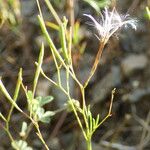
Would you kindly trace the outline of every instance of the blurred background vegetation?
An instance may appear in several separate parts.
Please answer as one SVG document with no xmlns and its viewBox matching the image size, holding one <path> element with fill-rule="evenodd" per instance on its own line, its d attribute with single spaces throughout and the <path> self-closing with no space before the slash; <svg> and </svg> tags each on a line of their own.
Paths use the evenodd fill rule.
<svg viewBox="0 0 150 150">
<path fill-rule="evenodd" d="M 93 150 L 138 150 L 150 150 L 150 60 L 150 21 L 149 16 L 150 0 L 91 0 L 50 0 L 60 17 L 66 16 L 69 20 L 69 24 L 73 26 L 73 59 L 74 67 L 78 77 L 82 83 L 86 79 L 93 62 L 98 46 L 98 41 L 94 34 L 95 30 L 88 25 L 87 19 L 83 15 L 84 13 L 91 14 L 99 20 L 99 12 L 106 7 L 112 8 L 115 6 L 121 14 L 129 14 L 138 20 L 137 31 L 132 31 L 129 29 L 120 31 L 117 36 L 112 37 L 105 49 L 97 71 L 95 75 L 87 88 L 86 93 L 87 103 L 91 103 L 93 107 L 92 111 L 96 115 L 100 113 L 101 117 L 105 116 L 109 107 L 110 95 L 111 91 L 115 86 L 117 89 L 113 109 L 113 116 L 101 126 L 95 134 L 93 140 Z M 45 55 L 43 69 L 51 78 L 55 79 L 57 75 L 51 55 L 49 53 L 48 46 L 41 32 L 37 18 L 38 10 L 37 5 L 35 0 L 0 0 L 0 76 L 2 76 L 4 83 L 10 94 L 14 92 L 18 71 L 21 66 L 23 69 L 23 81 L 28 87 L 32 87 L 33 75 L 35 68 L 34 62 L 37 60 L 42 41 L 45 41 Z M 49 125 L 43 125 L 41 122 L 41 130 L 48 145 L 53 150 L 85 150 L 83 138 L 73 115 L 65 111 L 57 115 L 51 121 Z M 64 95 L 57 89 L 56 89 L 41 77 L 38 86 L 37 95 L 46 96 L 51 94 L 55 100 L 44 108 L 53 110 L 61 108 L 66 100 Z M 40 2 L 49 32 L 58 48 L 60 47 L 58 30 L 55 20 L 49 12 L 43 0 Z M 25 118 L 15 110 L 11 120 L 11 130 L 14 137 L 19 138 L 19 133 L 21 129 L 22 123 Z M 10 145 L 9 140 L 5 133 L 1 128 L 4 122 L 0 119 L 0 150 L 12 149 Z M 37 138 L 34 129 L 27 140 L 29 144 L 38 150 L 44 149 L 38 138 Z M 0 112 L 5 115 L 11 108 L 0 91 Z M 22 91 L 19 97 L 18 104 L 25 112 L 27 108 L 25 98 L 25 96 Z M 71 85 L 72 95 L 78 99 L 81 97 L 79 90 L 72 80 Z M 64 77 L 64 71 L 61 72 L 62 80 Z"/>
</svg>

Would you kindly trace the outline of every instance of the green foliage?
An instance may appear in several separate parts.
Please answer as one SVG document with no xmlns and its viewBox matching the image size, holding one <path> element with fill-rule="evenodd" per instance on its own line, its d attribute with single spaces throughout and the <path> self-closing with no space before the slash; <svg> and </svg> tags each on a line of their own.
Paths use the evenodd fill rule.
<svg viewBox="0 0 150 150">
<path fill-rule="evenodd" d="M 22 112 L 22 111 L 15 102 L 10 95 L 4 85 L 2 81 L 1 82 L 1 77 L 0 80 L 0 89 L 5 96 L 12 105 L 21 112 Z"/>
<path fill-rule="evenodd" d="M 78 21 L 74 24 L 74 28 L 73 41 L 74 46 L 75 45 L 79 44 L 80 40 L 81 40 L 79 36 L 80 23 Z"/>
<path fill-rule="evenodd" d="M 146 8 L 147 16 L 150 21 L 150 10 L 147 6 Z"/>
<path fill-rule="evenodd" d="M 60 37 L 61 41 L 62 52 L 64 57 L 67 62 L 69 62 L 68 57 L 67 47 L 66 38 L 66 33 L 67 29 L 65 28 L 67 28 L 67 24 L 68 22 L 66 18 L 64 16 L 63 23 L 61 23 L 59 33 L 60 31 L 60 36 L 61 38 Z"/>
<path fill-rule="evenodd" d="M 66 0 L 51 0 L 52 4 L 56 7 L 59 8 L 63 8 L 65 6 Z"/>
<path fill-rule="evenodd" d="M 36 121 L 40 121 L 44 123 L 49 123 L 52 116 L 56 114 L 52 111 L 45 111 L 43 107 L 45 104 L 50 103 L 53 99 L 53 97 L 52 96 L 42 97 L 40 96 L 36 98 L 33 98 L 33 94 L 32 91 L 29 90 L 27 93 L 28 107 L 29 113 L 30 111 L 30 116 Z"/>
<path fill-rule="evenodd" d="M 49 103 L 53 101 L 54 98 L 51 96 L 49 96 L 43 97 L 40 96 L 36 98 L 39 102 L 39 104 L 41 107 L 44 106 L 44 105 Z"/>
<path fill-rule="evenodd" d="M 37 69 L 36 70 L 33 83 L 33 96 L 34 96 L 37 85 L 38 80 L 40 75 L 40 70 L 42 66 L 44 54 L 44 47 L 43 43 L 42 43 L 39 56 L 38 61 Z"/>
<path fill-rule="evenodd" d="M 19 22 L 21 14 L 20 9 L 20 1 L 18 0 L 6 0 L 8 1 L 4 0 L 0 0 L 0 26 L 2 26 L 7 20 L 11 25 L 15 25 Z"/>
<path fill-rule="evenodd" d="M 101 120 L 100 119 L 99 113 L 96 118 L 97 119 L 94 118 L 92 114 L 90 109 L 90 105 L 89 104 L 87 111 L 87 116 L 89 124 L 89 128 L 90 132 L 89 133 L 91 134 L 88 135 L 90 138 L 98 127 Z"/>
<path fill-rule="evenodd" d="M 104 7 L 109 5 L 110 4 L 110 0 L 82 0 L 85 1 L 87 3 L 92 7 L 98 12 L 100 12 L 100 9 Z"/>
<path fill-rule="evenodd" d="M 44 46 L 42 43 L 41 47 L 38 62 L 36 62 L 36 69 L 34 78 L 33 83 L 33 87 L 30 91 L 23 83 L 22 78 L 22 69 L 20 69 L 16 86 L 13 99 L 9 94 L 3 83 L 0 78 L 0 89 L 5 96 L 11 104 L 11 108 L 8 114 L 8 117 L 3 116 L 0 112 L 0 118 L 5 122 L 4 129 L 8 135 L 11 141 L 13 148 L 17 150 L 31 150 L 33 149 L 27 145 L 26 139 L 29 135 L 29 134 L 33 127 L 35 127 L 37 135 L 47 150 L 49 150 L 48 146 L 44 140 L 39 127 L 39 122 L 49 123 L 51 119 L 58 111 L 46 111 L 44 107 L 47 104 L 53 101 L 53 97 L 51 96 L 41 97 L 43 96 L 36 96 L 36 90 L 40 75 L 44 77 L 51 83 L 62 91 L 66 95 L 68 100 L 66 105 L 68 112 L 73 112 L 75 116 L 80 128 L 87 143 L 87 150 L 92 150 L 92 146 L 91 142 L 93 134 L 96 130 L 107 118 L 111 116 L 112 104 L 113 99 L 114 95 L 114 90 L 112 93 L 110 108 L 108 113 L 104 119 L 100 120 L 99 113 L 95 118 L 92 114 L 90 106 L 86 104 L 85 93 L 85 89 L 94 73 L 97 67 L 94 62 L 94 71 L 92 67 L 89 77 L 83 85 L 78 79 L 74 70 L 72 54 L 71 53 L 72 48 L 79 48 L 80 53 L 83 53 L 85 48 L 85 43 L 80 44 L 82 38 L 79 37 L 79 33 L 80 25 L 78 21 L 75 24 L 68 28 L 68 22 L 65 17 L 61 20 L 51 4 L 50 0 L 44 0 L 48 8 L 52 14 L 56 21 L 58 25 L 50 24 L 60 33 L 61 51 L 62 52 L 58 51 L 47 29 L 46 24 L 44 20 L 40 6 L 39 1 L 37 0 L 37 4 L 39 9 L 40 15 L 38 15 L 39 23 L 42 31 L 49 45 L 50 49 L 55 65 L 58 77 L 58 81 L 54 81 L 43 72 L 42 66 L 44 55 Z M 22 124 L 20 135 L 24 140 L 15 140 L 13 137 L 9 128 L 10 120 L 12 114 L 14 107 L 30 120 L 29 126 L 25 121 Z M 16 102 L 19 94 L 20 88 L 23 88 L 24 92 L 26 96 L 28 109 L 28 113 L 26 113 L 18 106 Z M 72 96 L 70 92 L 70 78 L 72 78 L 80 90 L 82 99 L 82 105 L 80 105 L 79 100 L 75 100 Z M 83 0 L 88 3 L 98 12 L 102 6 L 103 7 L 107 4 L 108 0 L 103 0 L 99 1 L 93 0 Z M 66 88 L 62 84 L 60 72 L 62 68 L 66 73 Z M 94 61 L 99 62 L 99 57 L 96 57 Z M 100 50 L 103 50 L 104 46 L 107 43 L 102 43 L 103 45 Z M 10 5 L 12 5 L 14 1 L 10 0 Z"/>
<path fill-rule="evenodd" d="M 18 150 L 34 150 L 29 146 L 28 146 L 27 142 L 22 140 L 20 140 L 16 141 L 18 140 L 14 141 L 11 143 L 13 148 L 13 149 Z"/>
<path fill-rule="evenodd" d="M 70 101 L 69 99 L 68 101 L 65 105 L 68 112 L 72 112 L 73 111 L 72 104 L 74 105 L 75 109 L 76 109 L 80 112 L 82 112 L 82 110 L 80 106 L 80 104 L 78 100 L 73 99 Z"/>
<path fill-rule="evenodd" d="M 76 21 L 74 25 L 73 36 L 73 37 L 72 41 L 74 46 L 78 48 L 75 49 L 79 50 L 79 53 L 82 54 L 84 53 L 86 46 L 86 42 L 80 42 L 83 40 L 84 36 L 81 34 L 80 33 L 80 22 L 78 21 Z"/>
<path fill-rule="evenodd" d="M 12 98 L 2 82 L 1 77 L 0 80 L 0 89 L 4 95 L 10 103 L 11 104 L 11 108 L 8 113 L 8 116 L 6 117 L 0 113 L 0 117 L 5 123 L 4 127 L 2 128 L 5 130 L 9 137 L 11 141 L 12 145 L 13 148 L 17 150 L 32 150 L 32 148 L 27 145 L 26 141 L 20 140 L 15 140 L 13 137 L 9 128 L 10 124 L 10 119 L 14 108 L 15 108 L 27 117 L 31 122 L 29 126 L 28 126 L 26 122 L 23 122 L 20 134 L 21 137 L 23 137 L 27 138 L 29 134 L 33 124 L 37 130 L 37 134 L 39 138 L 45 146 L 48 149 L 43 139 L 41 132 L 40 133 L 38 122 L 40 121 L 44 123 L 49 123 L 51 119 L 52 116 L 55 115 L 56 112 L 50 111 L 45 111 L 44 106 L 49 103 L 52 102 L 53 98 L 52 96 L 41 97 L 41 96 L 35 98 L 35 94 L 36 88 L 41 70 L 42 63 L 43 61 L 44 51 L 44 47 L 42 44 L 40 51 L 39 57 L 36 70 L 33 85 L 33 91 L 29 90 L 23 85 L 22 78 L 22 69 L 20 69 L 16 86 L 13 98 Z M 16 102 L 18 97 L 19 93 L 21 87 L 22 87 L 25 93 L 27 98 L 28 110 L 30 115 L 27 114 L 20 109 Z"/>
<path fill-rule="evenodd" d="M 73 35 L 72 37 L 72 30 L 67 31 L 66 24 L 68 24 L 61 20 L 52 6 L 50 2 L 51 1 L 45 0 L 46 3 L 53 16 L 57 22 L 60 27 L 60 39 L 61 43 L 62 53 L 59 53 L 50 35 L 49 34 L 45 24 L 40 6 L 38 0 L 38 6 L 40 14 L 38 17 L 42 31 L 49 45 L 56 66 L 58 77 L 58 83 L 54 81 L 44 74 L 43 70 L 41 68 L 41 72 L 43 76 L 56 86 L 61 89 L 68 98 L 68 101 L 66 105 L 68 111 L 72 111 L 74 114 L 82 131 L 82 132 L 87 143 L 87 148 L 88 150 L 92 150 L 92 147 L 91 142 L 92 136 L 95 131 L 107 118 L 111 116 L 112 102 L 111 100 L 110 108 L 109 112 L 105 118 L 101 121 L 99 116 L 98 114 L 95 120 L 94 117 L 93 118 L 89 105 L 88 107 L 86 106 L 85 93 L 85 89 L 90 80 L 94 73 L 97 67 L 94 66 L 94 72 L 92 67 L 89 77 L 84 84 L 81 84 L 79 80 L 77 78 L 73 68 L 71 53 L 72 43 L 78 43 L 79 39 L 78 34 L 79 28 L 78 23 L 75 29 L 75 36 Z M 70 96 L 69 78 L 72 77 L 79 87 L 81 92 L 83 106 L 80 106 L 79 101 L 72 98 L 71 94 Z M 63 68 L 66 72 L 66 83 L 67 87 L 63 87 L 61 84 L 60 70 Z M 85 129 L 83 126 L 82 120 L 83 118 L 85 125 Z M 69 37 L 67 40 L 66 36 L 66 33 L 68 33 Z M 101 50 L 103 49 L 105 44 L 99 49 Z M 100 60 L 95 59 L 96 63 Z M 71 60 L 69 64 L 67 60 Z M 112 100 L 113 98 L 114 92 L 113 94 L 112 92 Z M 61 67 L 58 66 L 58 64 L 61 64 Z M 68 41 L 68 45 L 66 44 Z M 74 41 L 73 39 L 74 36 Z"/>
<path fill-rule="evenodd" d="M 41 96 L 36 98 L 38 102 L 39 106 L 38 104 L 37 110 L 37 114 L 39 118 L 39 122 L 40 121 L 44 123 L 49 123 L 51 118 L 51 117 L 55 115 L 55 112 L 53 111 L 48 111 L 44 112 L 46 111 L 41 107 L 44 106 L 46 104 L 50 103 L 53 99 L 53 97 L 52 96 L 42 97 Z"/>
</svg>

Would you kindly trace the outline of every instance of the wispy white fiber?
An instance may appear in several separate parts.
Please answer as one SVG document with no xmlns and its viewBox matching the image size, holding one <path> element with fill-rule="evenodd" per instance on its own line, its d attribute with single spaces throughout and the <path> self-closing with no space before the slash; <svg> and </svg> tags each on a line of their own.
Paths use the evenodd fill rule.
<svg viewBox="0 0 150 150">
<path fill-rule="evenodd" d="M 98 33 L 97 37 L 98 37 L 99 40 L 107 40 L 120 28 L 124 26 L 125 27 L 131 26 L 132 28 L 136 30 L 137 29 L 136 27 L 137 21 L 136 19 L 132 19 L 129 15 L 124 15 L 124 16 L 119 14 L 115 8 L 114 7 L 112 11 L 109 11 L 106 7 L 104 11 L 104 12 L 100 14 L 101 16 L 99 23 L 92 15 L 88 14 L 83 14 L 88 17 L 92 20 L 92 25 L 97 29 Z"/>
</svg>

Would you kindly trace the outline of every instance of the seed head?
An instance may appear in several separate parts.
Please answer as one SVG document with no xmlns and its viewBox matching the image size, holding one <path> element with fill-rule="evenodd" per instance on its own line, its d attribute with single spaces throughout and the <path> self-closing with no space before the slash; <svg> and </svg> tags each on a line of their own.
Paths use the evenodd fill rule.
<svg viewBox="0 0 150 150">
<path fill-rule="evenodd" d="M 124 16 L 119 14 L 114 7 L 112 11 L 108 11 L 107 7 L 106 9 L 105 7 L 103 14 L 101 12 L 100 16 L 101 14 L 101 20 L 99 22 L 94 19 L 94 17 L 88 14 L 83 14 L 88 17 L 92 20 L 93 23 L 91 25 L 95 27 L 97 29 L 98 33 L 98 35 L 97 36 L 100 41 L 106 41 L 120 28 L 124 26 L 125 27 L 131 26 L 132 28 L 136 30 L 136 28 L 137 20 L 130 18 L 130 16 L 128 15 L 124 15 Z"/>
</svg>

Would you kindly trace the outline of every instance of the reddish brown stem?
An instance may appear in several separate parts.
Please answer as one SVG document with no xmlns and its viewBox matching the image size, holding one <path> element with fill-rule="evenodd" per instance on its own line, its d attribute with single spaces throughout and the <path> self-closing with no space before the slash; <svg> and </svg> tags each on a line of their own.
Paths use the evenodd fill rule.
<svg viewBox="0 0 150 150">
<path fill-rule="evenodd" d="M 98 66 L 99 61 L 102 55 L 103 50 L 105 45 L 105 42 L 101 42 L 99 48 L 99 49 L 96 56 L 94 63 L 90 72 L 90 74 L 84 85 L 84 87 L 85 89 L 88 84 L 90 80 L 94 74 Z"/>
</svg>

